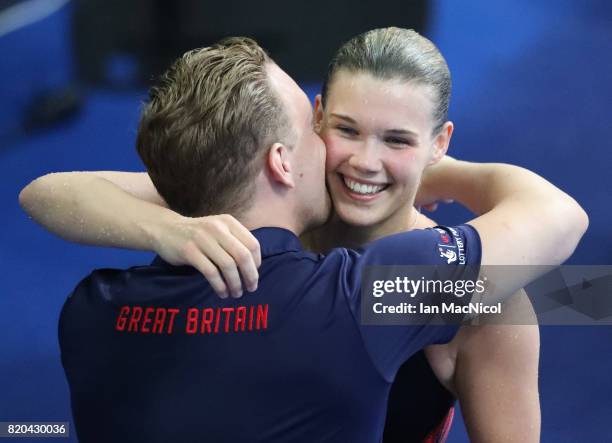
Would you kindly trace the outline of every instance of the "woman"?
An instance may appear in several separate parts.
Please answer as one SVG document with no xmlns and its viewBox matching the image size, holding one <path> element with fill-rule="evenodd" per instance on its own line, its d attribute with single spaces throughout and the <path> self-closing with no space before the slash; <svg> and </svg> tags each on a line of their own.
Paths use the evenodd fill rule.
<svg viewBox="0 0 612 443">
<path fill-rule="evenodd" d="M 413 31 L 395 28 L 373 30 L 353 38 L 339 49 L 331 63 L 322 91 L 315 104 L 315 128 L 327 145 L 327 183 L 335 210 L 328 223 L 305 239 L 310 246 L 322 251 L 337 246 L 356 247 L 391 233 L 435 225 L 414 209 L 417 190 L 424 171 L 445 155 L 453 130 L 453 124 L 447 120 L 451 83 L 447 64 L 433 44 Z M 475 441 L 539 441 L 539 402 L 537 390 L 538 327 L 481 325 L 477 327 L 465 327 L 449 345 L 430 347 L 407 362 L 398 374 L 391 394 L 385 441 L 422 441 L 429 434 L 440 436 L 445 433 L 444 422 L 456 395 L 460 399 L 471 439 Z M 102 245 L 154 250 L 172 264 L 190 263 L 200 269 L 220 294 L 241 295 L 239 269 L 249 291 L 256 288 L 259 255 L 250 233 L 233 221 L 228 223 L 215 216 L 189 220 L 168 212 L 146 174 L 105 173 L 45 175 L 22 194 L 22 203 L 40 223 L 69 239 Z M 133 196 L 158 204 L 148 206 L 150 223 L 137 229 L 130 225 L 130 209 Z M 68 201 L 64 220 L 45 219 L 44 205 L 57 205 Z M 184 245 L 197 243 L 201 256 L 186 255 Z M 524 308 L 524 298 L 510 302 L 505 312 Z M 107 186 L 99 177 L 108 179 L 132 195 Z M 96 197 L 95 205 L 90 203 L 92 192 Z M 217 265 L 225 280 L 216 268 L 209 266 L 211 262 Z M 420 203 L 430 203 L 425 195 Z M 119 210 L 122 220 L 114 220 Z M 113 220 L 108 227 L 102 220 Z"/>
</svg>

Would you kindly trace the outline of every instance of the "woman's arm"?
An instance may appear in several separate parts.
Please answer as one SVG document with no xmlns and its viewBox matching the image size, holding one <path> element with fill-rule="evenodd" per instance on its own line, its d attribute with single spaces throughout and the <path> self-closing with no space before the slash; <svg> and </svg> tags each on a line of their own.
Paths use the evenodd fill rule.
<svg viewBox="0 0 612 443">
<path fill-rule="evenodd" d="M 482 245 L 482 265 L 486 266 L 484 272 L 488 278 L 491 291 L 487 291 L 487 303 L 494 303 L 503 299 L 503 294 L 511 295 L 549 269 L 546 267 L 559 265 L 571 255 L 588 226 L 588 216 L 574 199 L 541 177 L 523 168 L 505 164 L 481 164 L 459 161 L 447 157 L 434 166 L 429 168 L 423 178 L 419 198 L 424 201 L 437 201 L 451 199 L 459 202 L 479 216 L 469 222 L 479 233 Z M 505 268 L 490 265 L 515 265 L 511 273 Z"/>
<path fill-rule="evenodd" d="M 256 290 L 258 275 L 257 269 L 261 262 L 259 244 L 253 235 L 233 217 L 224 215 L 196 218 L 185 217 L 167 208 L 146 173 L 106 172 L 67 172 L 49 174 L 34 180 L 21 191 L 19 198 L 22 208 L 36 221 L 50 231 L 69 241 L 93 245 L 155 251 L 168 262 L 175 265 L 189 264 L 200 270 L 220 296 L 227 296 L 228 289 L 234 297 L 242 295 L 241 273 L 248 290 Z"/>
<path fill-rule="evenodd" d="M 453 384 L 458 396 L 466 428 L 472 442 L 493 442 L 500 441 L 528 443 L 540 442 L 541 416 L 538 385 L 538 372 L 540 339 L 536 318 L 528 296 L 522 291 L 506 301 L 503 306 L 503 314 L 489 318 L 481 318 L 479 326 L 463 326 L 450 347 L 456 347 L 455 368 L 453 376 Z M 530 310 L 533 324 L 524 324 L 529 317 Z"/>
<path fill-rule="evenodd" d="M 141 250 L 155 250 L 149 222 L 155 219 L 159 224 L 166 220 L 178 219 L 178 215 L 167 209 L 166 205 L 155 189 L 147 173 L 107 172 L 66 172 L 48 174 L 34 180 L 23 189 L 19 196 L 20 205 L 34 220 L 50 231 L 66 240 L 90 245 L 116 247 Z"/>
<path fill-rule="evenodd" d="M 538 442 L 540 438 L 541 418 L 538 384 L 538 371 L 540 340 L 536 316 L 530 301 L 525 292 L 521 290 L 506 301 L 500 314 L 479 317 L 479 325 L 464 325 L 454 339 L 448 344 L 430 346 L 424 350 L 429 363 L 438 380 L 457 397 L 461 405 L 461 411 L 471 442 L 481 442 L 505 441 L 512 442 Z M 421 214 L 415 229 L 421 229 L 438 225 L 434 221 Z"/>
</svg>

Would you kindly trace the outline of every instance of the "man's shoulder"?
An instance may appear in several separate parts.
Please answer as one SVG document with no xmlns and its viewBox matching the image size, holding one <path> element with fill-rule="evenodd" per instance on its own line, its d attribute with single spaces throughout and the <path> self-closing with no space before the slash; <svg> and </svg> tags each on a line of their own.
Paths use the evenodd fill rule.
<svg viewBox="0 0 612 443">
<path fill-rule="evenodd" d="M 93 270 L 76 284 L 70 295 L 72 296 L 78 293 L 98 294 L 104 299 L 110 301 L 114 295 L 124 290 L 128 287 L 132 288 L 140 286 L 150 286 L 161 282 L 164 276 L 168 276 L 192 273 L 196 270 L 188 270 L 187 267 L 173 267 L 154 261 L 149 264 L 131 266 L 128 268 L 98 268 Z"/>
<path fill-rule="evenodd" d="M 413 230 L 384 237 L 367 245 L 364 249 L 364 254 L 368 255 L 368 261 L 379 265 L 460 264 L 479 264 L 481 256 L 481 245 L 477 231 L 469 225 L 447 226 L 438 225 L 430 228 Z"/>
<path fill-rule="evenodd" d="M 325 253 L 320 253 L 307 250 L 293 251 L 287 251 L 278 255 L 264 258 L 264 263 L 284 263 L 296 265 L 309 265 L 313 267 L 338 265 L 342 262 L 360 255 L 360 251 L 340 247 L 336 247 Z"/>
</svg>

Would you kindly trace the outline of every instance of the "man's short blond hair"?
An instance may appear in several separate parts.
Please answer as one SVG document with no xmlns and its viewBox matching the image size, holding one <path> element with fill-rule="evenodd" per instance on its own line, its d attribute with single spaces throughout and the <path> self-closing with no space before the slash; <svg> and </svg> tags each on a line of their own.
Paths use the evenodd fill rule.
<svg viewBox="0 0 612 443">
<path fill-rule="evenodd" d="M 268 80 L 266 65 L 273 62 L 262 48 L 252 39 L 233 36 L 212 46 L 187 52 L 175 62 L 150 91 L 149 100 L 144 106 L 137 137 L 137 149 L 157 190 L 171 208 L 184 215 L 195 216 L 224 213 L 240 214 L 248 208 L 254 193 L 253 181 L 263 164 L 263 156 L 270 145 L 278 141 L 287 143 L 291 133 L 287 114 L 277 93 L 273 91 Z"/>
</svg>

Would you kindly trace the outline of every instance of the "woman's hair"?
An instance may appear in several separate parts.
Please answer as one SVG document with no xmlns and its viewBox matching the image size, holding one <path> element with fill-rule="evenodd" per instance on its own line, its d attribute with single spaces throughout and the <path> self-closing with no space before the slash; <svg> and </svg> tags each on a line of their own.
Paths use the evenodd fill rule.
<svg viewBox="0 0 612 443">
<path fill-rule="evenodd" d="M 447 120 L 451 89 L 451 81 L 450 72 L 443 56 L 433 43 L 413 30 L 391 27 L 371 30 L 353 38 L 340 47 L 330 62 L 322 90 L 322 104 L 325 105 L 330 86 L 333 82 L 334 76 L 338 71 L 345 70 L 352 73 L 367 73 L 378 79 L 388 80 L 395 79 L 414 82 L 430 87 L 434 94 L 434 135 L 438 132 Z"/>
</svg>

